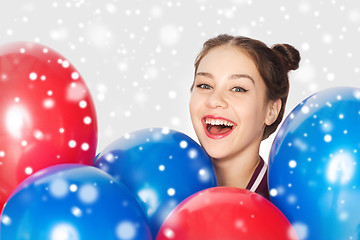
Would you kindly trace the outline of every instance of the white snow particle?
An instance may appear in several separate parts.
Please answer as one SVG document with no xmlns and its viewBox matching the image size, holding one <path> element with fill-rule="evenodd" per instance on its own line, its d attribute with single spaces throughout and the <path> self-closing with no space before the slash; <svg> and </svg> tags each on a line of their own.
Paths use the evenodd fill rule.
<svg viewBox="0 0 360 240">
<path fill-rule="evenodd" d="M 89 148 L 89 144 L 88 143 L 84 143 L 81 145 L 81 149 L 84 151 L 87 151 Z"/>
<path fill-rule="evenodd" d="M 310 109 L 308 106 L 305 106 L 301 108 L 301 111 L 305 114 L 309 113 Z"/>
<path fill-rule="evenodd" d="M 291 168 L 295 168 L 297 166 L 297 162 L 294 160 L 290 160 L 289 163 L 289 167 Z"/>
<path fill-rule="evenodd" d="M 65 59 L 62 63 L 62 67 L 64 68 L 68 68 L 70 65 L 70 63 L 66 60 Z"/>
<path fill-rule="evenodd" d="M 32 72 L 32 74 L 31 72 L 29 76 L 30 80 L 34 80 L 33 81 L 37 79 L 37 74 L 34 72 Z"/>
<path fill-rule="evenodd" d="M 308 235 L 308 229 L 307 225 L 303 224 L 304 223 L 295 222 L 293 225 L 293 227 L 296 233 L 298 238 L 301 239 L 307 239 Z"/>
<path fill-rule="evenodd" d="M 324 136 L 324 141 L 326 142 L 330 142 L 332 139 L 331 135 L 328 134 Z"/>
<path fill-rule="evenodd" d="M 120 223 L 119 223 L 116 228 L 116 233 L 118 238 L 121 239 L 133 239 L 136 237 L 137 229 L 136 231 L 136 226 L 132 223 L 128 221 L 124 221 Z"/>
<path fill-rule="evenodd" d="M 198 153 L 195 149 L 191 149 L 188 154 L 191 159 L 193 159 L 197 157 Z"/>
<path fill-rule="evenodd" d="M 169 228 L 167 228 L 164 230 L 164 234 L 167 238 L 172 239 L 175 237 L 175 234 L 173 230 Z"/>
<path fill-rule="evenodd" d="M 49 98 L 48 98 L 44 100 L 43 103 L 43 107 L 47 109 L 50 109 L 54 107 L 55 103 L 53 99 Z"/>
<path fill-rule="evenodd" d="M 56 198 L 61 198 L 66 196 L 68 192 L 69 187 L 67 182 L 64 180 L 59 178 L 51 182 L 49 189 L 52 196 Z"/>
<path fill-rule="evenodd" d="M 78 188 L 76 184 L 71 184 L 69 189 L 70 189 L 71 192 L 76 192 Z"/>
<path fill-rule="evenodd" d="M 199 177 L 201 181 L 206 182 L 210 180 L 210 176 L 209 172 L 205 169 L 200 169 L 199 172 Z"/>
<path fill-rule="evenodd" d="M 80 108 L 85 108 L 87 106 L 87 102 L 85 100 L 81 100 L 79 103 Z"/>
<path fill-rule="evenodd" d="M 26 140 L 22 140 L 21 143 L 22 146 L 25 147 L 29 144 L 28 143 Z"/>
<path fill-rule="evenodd" d="M 76 240 L 80 240 L 79 234 L 74 226 L 71 225 L 66 223 L 61 223 L 52 228 L 50 239 L 53 240 L 65 240 L 69 239 Z"/>
<path fill-rule="evenodd" d="M 1 221 L 4 225 L 9 226 L 11 225 L 12 221 L 10 217 L 4 214 L 1 219 Z"/>
<path fill-rule="evenodd" d="M 174 196 L 175 194 L 175 189 L 174 188 L 170 188 L 167 190 L 167 194 L 170 196 Z"/>
<path fill-rule="evenodd" d="M 185 140 L 184 140 L 180 142 L 180 147 L 184 149 L 187 148 L 188 144 Z"/>
<path fill-rule="evenodd" d="M 170 130 L 169 128 L 165 127 L 163 127 L 161 131 L 161 133 L 165 135 L 169 134 Z"/>
<path fill-rule="evenodd" d="M 71 148 L 75 148 L 76 146 L 76 141 L 74 140 L 70 140 L 68 143 L 69 147 Z"/>
<path fill-rule="evenodd" d="M 39 130 L 35 130 L 33 134 L 34 137 L 38 140 L 42 140 L 44 138 L 44 134 Z"/>
<path fill-rule="evenodd" d="M 25 168 L 25 172 L 27 175 L 31 175 L 33 173 L 33 169 L 31 167 L 27 167 Z"/>
<path fill-rule="evenodd" d="M 88 123 L 89 125 L 92 121 L 91 117 L 87 116 L 86 116 L 83 121 L 84 121 L 84 123 L 88 125 Z"/>
<path fill-rule="evenodd" d="M 72 79 L 76 80 L 80 77 L 79 73 L 75 72 L 74 71 L 71 75 Z"/>
<path fill-rule="evenodd" d="M 270 193 L 270 196 L 275 197 L 279 194 L 278 193 L 277 189 L 273 188 L 274 189 L 271 189 L 269 193 Z"/>
<path fill-rule="evenodd" d="M 71 213 L 76 217 L 81 217 L 82 216 L 82 212 L 81 209 L 77 207 L 73 207 L 72 209 L 71 207 Z"/>
<path fill-rule="evenodd" d="M 178 94 L 174 91 L 170 91 L 168 95 L 170 99 L 175 99 L 177 95 Z"/>
<path fill-rule="evenodd" d="M 332 73 L 328 73 L 327 76 L 327 80 L 330 81 L 334 81 L 335 77 L 336 76 Z"/>
<path fill-rule="evenodd" d="M 303 43 L 302 46 L 302 50 L 307 51 L 311 48 L 310 47 L 309 43 Z"/>
<path fill-rule="evenodd" d="M 180 38 L 180 35 L 177 27 L 173 25 L 167 25 L 163 27 L 162 26 L 160 33 L 160 41 L 164 44 L 170 46 L 172 46 L 178 43 Z"/>
<path fill-rule="evenodd" d="M 82 202 L 88 204 L 94 203 L 98 198 L 99 192 L 98 194 L 98 189 L 92 185 L 88 184 L 87 184 L 83 186 L 82 186 L 79 191 L 79 197 Z"/>
</svg>

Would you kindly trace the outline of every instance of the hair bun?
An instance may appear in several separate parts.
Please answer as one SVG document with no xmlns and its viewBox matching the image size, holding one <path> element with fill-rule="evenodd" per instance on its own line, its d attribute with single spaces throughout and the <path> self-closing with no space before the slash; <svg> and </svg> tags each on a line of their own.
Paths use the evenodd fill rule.
<svg viewBox="0 0 360 240">
<path fill-rule="evenodd" d="M 300 54 L 298 50 L 292 46 L 288 44 L 275 44 L 272 48 L 275 52 L 280 53 L 283 57 L 283 58 L 287 63 L 287 67 L 288 71 L 292 70 L 296 70 L 299 66 L 300 58 L 301 60 Z"/>
</svg>

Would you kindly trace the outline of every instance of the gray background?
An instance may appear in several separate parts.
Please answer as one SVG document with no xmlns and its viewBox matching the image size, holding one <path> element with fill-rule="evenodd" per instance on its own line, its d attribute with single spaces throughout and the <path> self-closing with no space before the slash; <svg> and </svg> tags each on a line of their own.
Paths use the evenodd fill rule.
<svg viewBox="0 0 360 240">
<path fill-rule="evenodd" d="M 270 1 L 250 0 L 196 0 L 192 1 L 110 0 L 23 0 L 1 1 L 0 5 L 0 44 L 15 41 L 36 41 L 58 51 L 76 67 L 90 89 L 96 107 L 99 131 L 98 152 L 125 133 L 148 127 L 168 127 L 185 133 L 195 139 L 188 111 L 189 90 L 193 77 L 193 62 L 204 41 L 220 33 L 243 35 L 259 39 L 270 45 L 277 43 L 290 43 L 299 49 L 302 55 L 301 67 L 291 74 L 291 86 L 286 115 L 301 101 L 315 92 L 334 86 L 347 86 L 360 87 L 360 0 L 343 1 L 335 0 L 328 1 L 310 0 L 295 1 L 275 0 Z M 275 135 L 262 143 L 261 154 L 266 160 Z"/>
</svg>

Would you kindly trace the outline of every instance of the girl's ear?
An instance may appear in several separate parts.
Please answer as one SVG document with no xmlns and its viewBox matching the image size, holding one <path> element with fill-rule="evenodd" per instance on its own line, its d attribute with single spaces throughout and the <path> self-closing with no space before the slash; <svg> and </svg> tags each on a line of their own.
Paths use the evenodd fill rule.
<svg viewBox="0 0 360 240">
<path fill-rule="evenodd" d="M 281 99 L 276 99 L 278 100 L 270 101 L 269 101 L 268 105 L 268 109 L 267 114 L 265 120 L 265 124 L 269 126 L 276 121 L 277 118 L 281 109 L 282 104 Z"/>
</svg>

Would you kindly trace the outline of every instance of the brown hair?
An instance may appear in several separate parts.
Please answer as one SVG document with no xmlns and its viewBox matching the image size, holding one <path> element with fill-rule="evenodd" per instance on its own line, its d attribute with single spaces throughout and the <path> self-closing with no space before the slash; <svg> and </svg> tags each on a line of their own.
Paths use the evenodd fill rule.
<svg viewBox="0 0 360 240">
<path fill-rule="evenodd" d="M 300 57 L 299 51 L 289 44 L 275 44 L 270 48 L 265 44 L 258 40 L 240 36 L 235 37 L 227 34 L 223 34 L 210 39 L 205 42 L 201 51 L 195 61 L 195 76 L 199 65 L 204 56 L 213 48 L 218 46 L 227 45 L 238 47 L 249 55 L 256 65 L 257 69 L 265 83 L 266 87 L 266 93 L 267 101 L 281 99 L 282 105 L 278 117 L 274 123 L 268 126 L 266 126 L 263 135 L 263 140 L 269 137 L 276 129 L 280 123 L 283 117 L 289 90 L 288 72 L 291 70 L 295 70 L 299 67 Z M 191 90 L 193 89 L 194 83 L 192 84 Z"/>
</svg>

